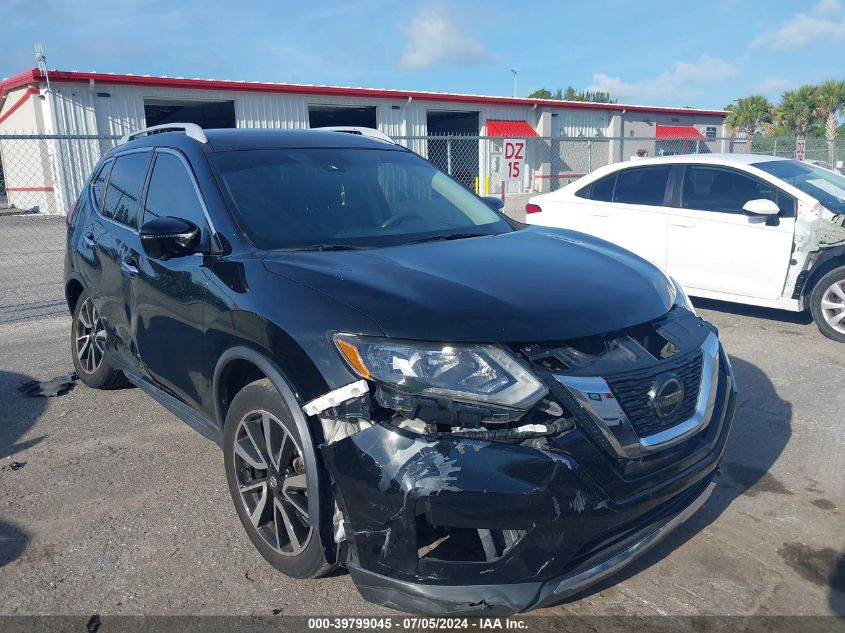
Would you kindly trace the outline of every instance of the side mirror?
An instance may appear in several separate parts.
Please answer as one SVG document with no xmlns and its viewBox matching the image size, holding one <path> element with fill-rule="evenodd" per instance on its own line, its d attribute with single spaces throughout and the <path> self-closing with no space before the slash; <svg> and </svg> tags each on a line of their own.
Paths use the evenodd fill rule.
<svg viewBox="0 0 845 633">
<path fill-rule="evenodd" d="M 767 199 L 754 199 L 749 201 L 742 207 L 746 215 L 751 215 L 770 216 L 777 215 L 780 211 L 779 207 L 774 201 Z"/>
<path fill-rule="evenodd" d="M 483 196 L 482 199 L 486 204 L 495 210 L 500 211 L 504 207 L 505 203 L 501 198 L 494 196 Z"/>
<path fill-rule="evenodd" d="M 170 258 L 188 255 L 195 252 L 201 238 L 201 231 L 199 227 L 190 221 L 174 217 L 160 217 L 144 223 L 140 230 L 140 238 L 142 246 L 147 255 L 155 259 L 165 260 Z"/>
</svg>

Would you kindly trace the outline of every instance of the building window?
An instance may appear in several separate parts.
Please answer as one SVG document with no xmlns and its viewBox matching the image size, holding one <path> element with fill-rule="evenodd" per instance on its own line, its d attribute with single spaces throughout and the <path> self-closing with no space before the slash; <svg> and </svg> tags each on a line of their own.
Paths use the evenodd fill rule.
<svg viewBox="0 0 845 633">
<path fill-rule="evenodd" d="M 146 125 L 151 126 L 172 123 L 194 123 L 205 129 L 224 128 L 236 128 L 236 122 L 234 101 L 210 101 L 159 99 L 144 99 L 144 106 Z"/>
<path fill-rule="evenodd" d="M 372 106 L 361 107 L 339 106 L 309 105 L 309 128 L 315 128 L 337 126 L 343 126 L 377 128 L 376 107 Z"/>
</svg>

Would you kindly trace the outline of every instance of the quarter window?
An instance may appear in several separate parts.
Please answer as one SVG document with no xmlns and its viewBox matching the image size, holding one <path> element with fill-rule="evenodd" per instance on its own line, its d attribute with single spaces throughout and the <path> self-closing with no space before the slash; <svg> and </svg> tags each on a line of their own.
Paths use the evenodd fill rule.
<svg viewBox="0 0 845 633">
<path fill-rule="evenodd" d="M 161 152 L 157 154 L 154 165 L 145 203 L 144 221 L 161 217 L 177 217 L 192 222 L 202 229 L 206 223 L 204 212 L 194 186 L 193 181 L 181 160 L 173 154 Z"/>
<path fill-rule="evenodd" d="M 613 196 L 613 201 L 619 203 L 659 206 L 663 205 L 665 192 L 671 167 L 667 166 L 655 166 L 624 169 L 619 172 Z"/>
<path fill-rule="evenodd" d="M 600 179 L 595 182 L 590 186 L 579 191 L 577 195 L 598 201 L 603 201 L 608 202 L 612 201 L 613 191 L 617 176 L 617 172 Z"/>
<path fill-rule="evenodd" d="M 114 161 L 110 160 L 103 164 L 92 183 L 92 194 L 98 211 L 102 209 L 103 193 L 105 189 L 109 174 Z"/>
<path fill-rule="evenodd" d="M 684 173 L 681 200 L 681 208 L 741 214 L 743 207 L 748 201 L 756 199 L 768 199 L 777 203 L 783 215 L 788 216 L 794 215 L 794 199 L 765 182 L 735 170 L 716 167 L 692 165 L 686 168 Z"/>
<path fill-rule="evenodd" d="M 109 180 L 102 212 L 104 216 L 126 226 L 136 228 L 139 208 L 139 200 L 150 156 L 148 152 L 139 152 L 121 156 L 116 159 Z"/>
</svg>

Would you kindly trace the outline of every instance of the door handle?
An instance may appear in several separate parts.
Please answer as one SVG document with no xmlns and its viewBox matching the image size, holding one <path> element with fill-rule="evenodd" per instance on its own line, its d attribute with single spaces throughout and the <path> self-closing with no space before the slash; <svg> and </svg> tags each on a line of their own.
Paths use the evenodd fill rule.
<svg viewBox="0 0 845 633">
<path fill-rule="evenodd" d="M 92 230 L 87 230 L 83 237 L 84 244 L 89 247 L 94 247 L 95 243 L 94 235 Z"/>
<path fill-rule="evenodd" d="M 590 212 L 591 217 L 605 218 L 609 217 L 610 213 L 600 213 L 592 212 L 591 214 Z"/>
<path fill-rule="evenodd" d="M 670 226 L 681 228 L 694 228 L 697 226 L 694 224 L 674 223 L 670 223 Z"/>
<path fill-rule="evenodd" d="M 125 256 L 121 261 L 121 270 L 123 271 L 124 275 L 130 278 L 133 278 L 138 275 L 139 271 L 135 258 L 131 256 Z"/>
</svg>

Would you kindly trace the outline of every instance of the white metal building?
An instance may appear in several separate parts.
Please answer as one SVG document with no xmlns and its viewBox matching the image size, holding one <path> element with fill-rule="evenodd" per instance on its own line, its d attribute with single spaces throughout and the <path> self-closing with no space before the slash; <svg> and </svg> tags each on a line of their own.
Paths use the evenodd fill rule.
<svg viewBox="0 0 845 633">
<path fill-rule="evenodd" d="M 395 138 L 443 135 L 619 139 L 641 135 L 660 138 L 660 126 L 683 129 L 685 134 L 709 138 L 724 136 L 724 111 L 591 103 L 394 90 L 142 76 L 54 70 L 49 72 L 49 89 L 43 71 L 32 69 L 0 82 L 0 134 L 22 134 L 119 136 L 146 126 L 177 121 L 191 121 L 206 127 L 308 128 L 329 125 L 360 125 L 374 127 Z M 25 174 L 6 172 L 7 195 L 29 198 L 20 206 L 64 209 L 101 152 L 112 145 L 107 141 L 80 146 L 58 141 L 44 141 L 44 156 Z M 610 155 L 603 162 L 622 159 L 622 143 L 606 142 L 604 146 Z M 408 138 L 405 144 L 424 156 L 428 153 L 427 140 Z M 1 157 L 6 165 L 15 159 L 10 141 L 0 145 Z M 475 170 L 475 178 L 484 178 L 487 166 L 479 164 Z M 38 203 L 39 197 L 52 197 L 54 204 Z"/>
</svg>

